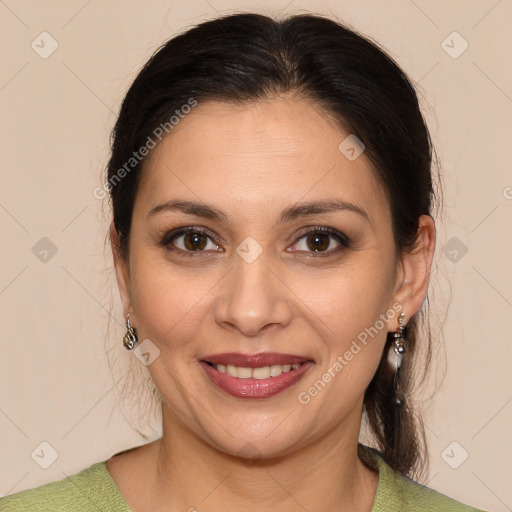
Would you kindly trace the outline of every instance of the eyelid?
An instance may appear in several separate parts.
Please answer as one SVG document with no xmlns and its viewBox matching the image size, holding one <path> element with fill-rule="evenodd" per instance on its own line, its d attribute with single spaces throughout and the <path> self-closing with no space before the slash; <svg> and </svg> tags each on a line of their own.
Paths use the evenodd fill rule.
<svg viewBox="0 0 512 512">
<path fill-rule="evenodd" d="M 296 236 L 298 240 L 311 233 L 318 233 L 316 232 L 326 233 L 338 238 L 339 238 L 340 243 L 348 245 L 350 239 L 345 234 L 333 228 L 325 226 L 320 226 L 314 225 L 312 226 L 308 226 L 302 229 Z"/>
</svg>

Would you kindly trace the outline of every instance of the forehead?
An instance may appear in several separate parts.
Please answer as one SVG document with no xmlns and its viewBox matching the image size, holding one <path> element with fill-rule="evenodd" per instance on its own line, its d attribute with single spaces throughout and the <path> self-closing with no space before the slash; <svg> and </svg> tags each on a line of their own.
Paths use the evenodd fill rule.
<svg viewBox="0 0 512 512">
<path fill-rule="evenodd" d="M 372 217 L 385 214 L 388 207 L 384 192 L 370 162 L 363 153 L 352 161 L 338 148 L 348 135 L 315 103 L 302 99 L 282 97 L 240 106 L 221 102 L 201 102 L 175 126 L 172 131 L 150 154 L 145 164 L 136 202 L 144 202 L 149 209 L 157 203 L 176 197 L 220 203 L 233 206 L 244 205 L 248 209 L 275 208 L 304 200 L 338 198 L 364 206 Z"/>
</svg>

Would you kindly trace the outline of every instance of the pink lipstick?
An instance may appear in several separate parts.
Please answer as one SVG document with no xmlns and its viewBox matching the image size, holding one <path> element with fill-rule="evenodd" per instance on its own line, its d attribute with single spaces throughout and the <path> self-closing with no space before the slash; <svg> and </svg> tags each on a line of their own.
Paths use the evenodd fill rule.
<svg viewBox="0 0 512 512">
<path fill-rule="evenodd" d="M 250 398 L 255 399 L 272 397 L 293 386 L 314 364 L 312 360 L 302 356 L 267 352 L 251 355 L 247 355 L 239 353 L 228 353 L 206 356 L 199 361 L 201 365 L 207 375 L 213 383 L 231 395 L 240 398 Z"/>
</svg>

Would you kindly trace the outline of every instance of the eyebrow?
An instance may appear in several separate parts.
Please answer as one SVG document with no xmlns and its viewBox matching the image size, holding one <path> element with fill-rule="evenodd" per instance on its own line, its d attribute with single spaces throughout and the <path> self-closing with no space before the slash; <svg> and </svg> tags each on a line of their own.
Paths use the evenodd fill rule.
<svg viewBox="0 0 512 512">
<path fill-rule="evenodd" d="M 371 223 L 369 216 L 363 208 L 355 204 L 339 199 L 316 201 L 297 204 L 284 209 L 279 218 L 279 223 L 289 222 L 298 218 L 316 214 L 329 213 L 337 211 L 346 211 L 358 214 Z M 202 203 L 185 200 L 170 200 L 155 207 L 150 210 L 148 217 L 163 212 L 176 211 L 221 222 L 227 223 L 228 217 L 224 212 L 206 203 Z"/>
</svg>

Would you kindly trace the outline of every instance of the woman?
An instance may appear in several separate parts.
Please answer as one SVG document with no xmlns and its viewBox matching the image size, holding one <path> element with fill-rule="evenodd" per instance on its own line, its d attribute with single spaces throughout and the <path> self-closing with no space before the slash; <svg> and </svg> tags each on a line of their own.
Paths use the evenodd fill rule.
<svg viewBox="0 0 512 512">
<path fill-rule="evenodd" d="M 426 297 L 435 242 L 435 226 L 431 214 L 433 198 L 431 142 L 412 85 L 393 61 L 373 43 L 331 20 L 305 14 L 279 22 L 261 15 L 238 14 L 206 22 L 170 40 L 147 63 L 128 91 L 115 127 L 106 185 L 114 209 L 110 235 L 127 330 L 123 343 L 147 365 L 161 399 L 163 438 L 121 453 L 74 476 L 0 500 L 0 510 L 116 510 L 123 511 L 234 510 L 383 511 L 458 511 L 475 510 L 409 480 L 422 469 L 422 430 L 412 410 L 413 360 L 420 343 L 417 317 Z M 375 441 L 375 449 L 358 444 L 363 415 Z"/>
</svg>

